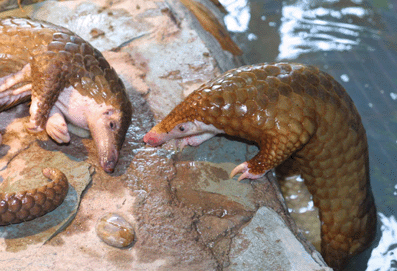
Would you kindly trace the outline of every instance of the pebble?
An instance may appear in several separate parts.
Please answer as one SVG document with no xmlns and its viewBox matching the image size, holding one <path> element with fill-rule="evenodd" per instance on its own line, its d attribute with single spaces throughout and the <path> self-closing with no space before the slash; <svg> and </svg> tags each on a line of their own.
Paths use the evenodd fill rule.
<svg viewBox="0 0 397 271">
<path fill-rule="evenodd" d="M 135 238 L 135 234 L 134 229 L 130 223 L 126 221 L 123 217 L 115 213 L 107 213 L 99 219 L 96 225 L 96 231 L 97 235 L 102 241 L 111 246 L 119 248 L 129 247 L 133 242 Z"/>
</svg>

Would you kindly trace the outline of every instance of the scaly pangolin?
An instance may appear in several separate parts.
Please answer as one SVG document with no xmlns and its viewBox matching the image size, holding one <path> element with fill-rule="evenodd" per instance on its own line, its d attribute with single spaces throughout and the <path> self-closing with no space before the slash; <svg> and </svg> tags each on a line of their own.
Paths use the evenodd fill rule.
<svg viewBox="0 0 397 271">
<path fill-rule="evenodd" d="M 145 135 L 144 141 L 154 147 L 172 139 L 179 139 L 180 146 L 191 145 L 195 146 L 219 133 L 240 137 L 256 143 L 260 149 L 259 153 L 252 159 L 239 165 L 231 172 L 231 176 L 242 173 L 238 180 L 245 178 L 258 179 L 291 156 L 300 165 L 301 175 L 313 197 L 314 203 L 319 209 L 321 224 L 321 251 L 327 263 L 336 270 L 342 268 L 350 257 L 360 252 L 370 245 L 375 236 L 377 215 L 369 178 L 368 148 L 366 135 L 358 111 L 343 87 L 329 75 L 312 66 L 298 64 L 276 63 L 247 66 L 229 71 L 205 84 L 191 94 Z"/>
<path fill-rule="evenodd" d="M 0 112 L 8 109 L 20 103 L 31 99 L 30 112 L 30 120 L 26 125 L 27 130 L 34 133 L 45 129 L 49 136 L 59 143 L 66 143 L 70 141 L 70 137 L 66 122 L 67 120 L 75 125 L 90 131 L 96 146 L 102 168 L 107 172 L 112 172 L 115 168 L 126 133 L 131 121 L 132 107 L 121 80 L 99 51 L 77 35 L 65 28 L 41 21 L 23 18 L 6 18 L 0 20 Z M 0 194 L 0 226 L 29 220 L 41 215 L 55 208 L 62 203 L 68 188 L 66 177 L 59 171 L 52 169 L 44 169 L 43 173 L 48 177 L 56 179 L 42 188 L 21 192 Z"/>
</svg>

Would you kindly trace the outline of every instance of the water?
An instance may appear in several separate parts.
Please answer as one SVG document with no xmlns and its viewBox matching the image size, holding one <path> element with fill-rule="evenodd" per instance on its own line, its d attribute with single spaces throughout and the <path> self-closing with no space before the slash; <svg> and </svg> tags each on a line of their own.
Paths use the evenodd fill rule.
<svg viewBox="0 0 397 271">
<path fill-rule="evenodd" d="M 371 248 L 352 260 L 346 270 L 397 270 L 397 94 L 397 0 L 375 0 L 368 2 L 357 0 L 348 1 L 344 0 L 313 1 L 309 0 L 276 1 L 272 0 L 220 0 L 230 13 L 225 19 L 228 29 L 244 52 L 245 62 L 249 64 L 263 62 L 283 61 L 298 62 L 315 65 L 332 75 L 344 86 L 354 101 L 367 131 L 370 155 L 371 181 L 379 215 L 379 221 L 377 237 Z"/>
</svg>

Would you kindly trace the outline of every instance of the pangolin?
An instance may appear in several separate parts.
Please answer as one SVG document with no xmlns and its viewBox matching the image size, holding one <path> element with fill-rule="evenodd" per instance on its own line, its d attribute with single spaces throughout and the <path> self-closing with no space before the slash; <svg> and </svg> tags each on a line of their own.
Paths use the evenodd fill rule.
<svg viewBox="0 0 397 271">
<path fill-rule="evenodd" d="M 101 166 L 106 172 L 112 172 L 115 168 L 124 139 L 131 121 L 132 107 L 121 80 L 100 52 L 80 37 L 67 29 L 47 22 L 24 18 L 6 18 L 0 20 L 0 112 L 8 109 L 20 103 L 31 99 L 30 112 L 30 120 L 25 126 L 28 131 L 36 133 L 45 129 L 48 135 L 58 143 L 66 143 L 70 141 L 66 120 L 75 125 L 90 131 L 96 146 Z M 25 221 L 27 217 L 20 219 L 11 219 L 12 216 L 4 214 L 11 212 L 18 216 L 18 212 L 22 210 L 36 208 L 39 200 L 33 205 L 30 201 L 19 199 L 14 195 L 2 193 L 0 200 L 0 224 L 7 224 Z M 55 181 L 40 189 L 45 190 L 59 182 L 60 174 L 50 174 L 56 177 Z M 42 208 L 48 211 L 53 208 L 47 204 L 42 203 Z M 57 186 L 67 190 L 67 185 Z M 33 191 L 15 192 L 27 194 Z M 8 212 L 2 207 L 8 205 Z M 11 201 L 21 201 L 13 205 Z M 61 196 L 65 197 L 66 193 L 61 192 Z M 62 200 L 56 200 L 60 205 Z M 18 206 L 13 209 L 9 206 Z"/>
<path fill-rule="evenodd" d="M 277 63 L 266 63 L 241 67 L 227 72 L 203 85 L 191 94 L 145 135 L 144 140 L 148 145 L 157 146 L 172 139 L 178 139 L 178 144 L 182 147 L 188 145 L 196 146 L 217 134 L 223 133 L 242 138 L 256 143 L 260 149 L 258 154 L 250 160 L 239 165 L 232 170 L 231 177 L 241 172 L 239 179 L 258 179 L 290 157 L 300 166 L 301 175 L 313 197 L 314 205 L 318 207 L 321 223 L 321 252 L 326 262 L 335 269 L 341 269 L 347 262 L 350 257 L 362 251 L 369 246 L 375 236 L 377 215 L 369 178 L 368 148 L 366 135 L 359 113 L 344 88 L 331 76 L 315 67 L 299 64 Z"/>
</svg>

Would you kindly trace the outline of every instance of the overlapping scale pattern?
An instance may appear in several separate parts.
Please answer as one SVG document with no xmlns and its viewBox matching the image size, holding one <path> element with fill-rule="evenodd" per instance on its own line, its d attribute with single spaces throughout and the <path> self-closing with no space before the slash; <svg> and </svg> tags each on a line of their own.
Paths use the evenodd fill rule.
<svg viewBox="0 0 397 271">
<path fill-rule="evenodd" d="M 191 94 L 166 117 L 156 128 L 158 133 L 171 131 L 177 124 L 189 121 L 198 120 L 222 130 L 227 134 L 244 138 L 256 142 L 260 148 L 259 153 L 248 162 L 250 173 L 260 174 L 279 165 L 287 158 L 291 156 L 299 163 L 302 175 L 313 197 L 315 205 L 320 209 L 322 244 L 322 253 L 329 265 L 337 269 L 342 267 L 350 257 L 366 248 L 373 240 L 376 229 L 376 212 L 369 180 L 368 152 L 366 134 L 359 115 L 351 99 L 341 85 L 330 76 L 314 67 L 299 64 L 275 63 L 246 66 L 232 70 L 210 81 Z"/>
<path fill-rule="evenodd" d="M 46 168 L 42 170 L 44 176 L 52 180 L 50 183 L 39 188 L 20 192 L 0 193 L 0 226 L 9 225 L 31 220 L 41 216 L 57 208 L 64 200 L 68 191 L 68 181 L 65 175 L 57 169 L 51 168 Z"/>
</svg>

